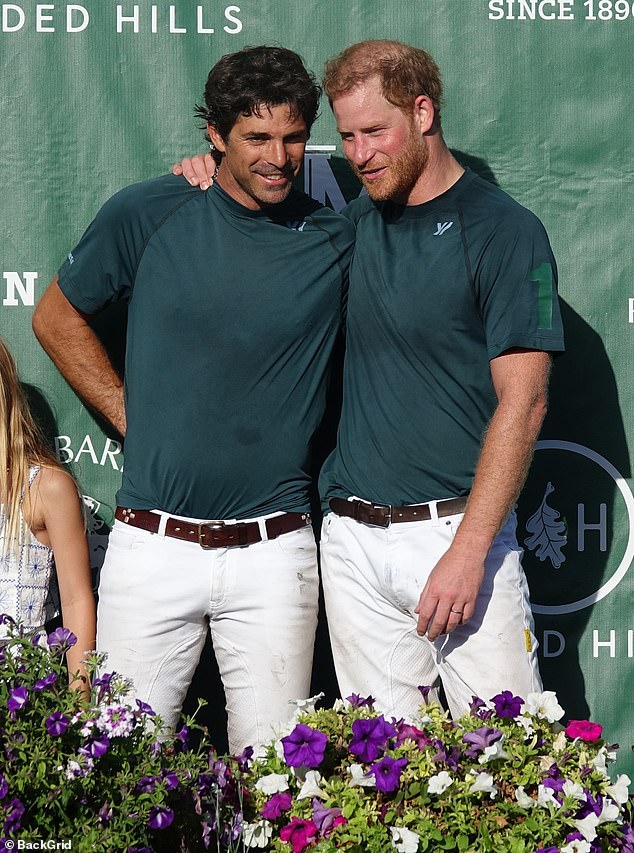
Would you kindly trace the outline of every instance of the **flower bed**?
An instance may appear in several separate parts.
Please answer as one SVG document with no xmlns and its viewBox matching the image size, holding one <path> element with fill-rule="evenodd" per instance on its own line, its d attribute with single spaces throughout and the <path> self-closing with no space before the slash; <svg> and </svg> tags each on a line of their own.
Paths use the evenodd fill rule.
<svg viewBox="0 0 634 853">
<path fill-rule="evenodd" d="M 470 714 L 452 723 L 438 706 L 428 706 L 417 725 L 387 719 L 373 710 L 372 700 L 354 696 L 325 711 L 305 705 L 289 734 L 269 746 L 263 759 L 252 763 L 247 778 L 251 796 L 246 805 L 244 839 L 248 847 L 284 853 L 347 851 L 362 853 L 449 851 L 524 853 L 598 853 L 602 851 L 634 851 L 634 834 L 627 819 L 629 777 L 620 775 L 613 784 L 606 770 L 615 753 L 601 740 L 601 726 L 586 722 L 571 722 L 565 730 L 555 722 L 564 715 L 553 692 L 532 694 L 524 701 L 506 691 L 487 704 L 475 699 Z"/>
<path fill-rule="evenodd" d="M 268 850 L 272 853 L 371 853 L 443 851 L 466 853 L 634 853 L 634 834 L 629 821 L 629 777 L 621 775 L 612 781 L 606 771 L 615 753 L 603 740 L 599 724 L 572 720 L 565 729 L 557 722 L 564 714 L 552 692 L 530 695 L 524 700 L 505 691 L 487 703 L 475 699 L 470 714 L 452 722 L 436 705 L 425 706 L 417 725 L 382 717 L 371 700 L 353 696 L 329 709 L 315 709 L 315 700 L 301 701 L 290 729 L 254 759 L 250 748 L 242 756 L 219 758 L 204 739 L 195 750 L 188 749 L 188 729 L 197 728 L 192 720 L 168 740 L 157 741 L 155 712 L 141 701 L 129 702 L 129 684 L 115 675 L 94 678 L 90 701 L 68 687 L 62 654 L 74 637 L 61 628 L 43 642 L 14 631 L 0 652 L 0 849 L 18 849 L 16 841 L 71 840 L 74 852 L 129 853 Z"/>
<path fill-rule="evenodd" d="M 187 725 L 166 741 L 157 741 L 154 711 L 143 702 L 129 700 L 130 685 L 125 679 L 107 674 L 93 680 L 90 702 L 69 687 L 62 655 L 76 639 L 67 629 L 57 629 L 47 639 L 27 636 L 12 627 L 9 641 L 0 650 L 0 850 L 22 849 L 15 842 L 33 843 L 72 840 L 72 850 L 111 853 L 176 853 L 180 850 L 201 851 L 213 842 L 219 849 L 220 841 L 215 832 L 216 816 L 203 811 L 200 796 L 209 796 L 214 783 L 213 769 L 216 757 L 207 744 L 193 750 L 188 749 L 189 729 Z M 240 834 L 239 792 L 233 779 L 224 784 L 227 826 L 219 815 L 218 834 L 230 843 Z M 93 672 L 99 661 L 95 657 L 88 666 Z"/>
</svg>

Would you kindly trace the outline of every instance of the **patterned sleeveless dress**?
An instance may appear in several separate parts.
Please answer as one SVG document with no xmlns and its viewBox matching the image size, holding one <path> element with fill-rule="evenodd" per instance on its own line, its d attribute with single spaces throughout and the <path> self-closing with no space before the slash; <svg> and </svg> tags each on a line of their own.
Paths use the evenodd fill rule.
<svg viewBox="0 0 634 853">
<path fill-rule="evenodd" d="M 4 542 L 8 520 L 4 507 L 0 504 L 0 614 L 7 613 L 16 621 L 20 621 L 26 629 L 33 631 L 41 629 L 46 621 L 45 606 L 49 590 L 53 557 L 52 549 L 40 543 L 27 527 L 26 539 L 17 552 L 10 546 L 4 551 Z M 40 470 L 39 466 L 32 466 L 29 471 L 29 488 Z M 6 626 L 0 624 L 0 637 L 7 634 Z"/>
</svg>

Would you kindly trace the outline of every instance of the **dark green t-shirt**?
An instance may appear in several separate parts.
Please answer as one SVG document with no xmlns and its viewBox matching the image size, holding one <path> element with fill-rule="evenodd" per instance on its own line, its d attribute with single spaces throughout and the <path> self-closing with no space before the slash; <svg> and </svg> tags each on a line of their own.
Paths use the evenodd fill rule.
<svg viewBox="0 0 634 853">
<path fill-rule="evenodd" d="M 249 211 L 216 186 L 204 193 L 171 175 L 125 188 L 105 204 L 59 272 L 60 289 L 76 308 L 91 315 L 115 300 L 129 301 L 125 378 L 127 428 L 123 480 L 117 503 L 134 508 L 158 508 L 175 514 L 210 519 L 245 518 L 280 510 L 308 510 L 310 443 L 324 410 L 330 356 L 338 333 L 354 231 L 350 222 L 299 192 L 265 211 Z"/>
<path fill-rule="evenodd" d="M 470 489 L 485 430 L 497 403 L 488 362 L 513 347 L 550 351 L 563 350 L 563 336 L 556 287 L 556 266 L 545 230 L 537 218 L 497 188 L 468 170 L 450 190 L 418 207 L 374 202 L 366 197 L 353 201 L 344 212 L 357 226 L 356 246 L 350 270 L 343 408 L 336 448 L 322 471 L 320 490 L 324 498 L 355 496 L 376 502 L 398 505 L 464 495 Z"/>
</svg>

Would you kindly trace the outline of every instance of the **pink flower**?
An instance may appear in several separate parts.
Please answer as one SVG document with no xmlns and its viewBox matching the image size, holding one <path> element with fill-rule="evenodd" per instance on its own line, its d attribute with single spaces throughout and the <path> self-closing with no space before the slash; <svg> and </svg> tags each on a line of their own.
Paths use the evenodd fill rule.
<svg viewBox="0 0 634 853">
<path fill-rule="evenodd" d="M 600 739 L 602 734 L 602 725 L 586 720 L 571 720 L 565 730 L 565 734 L 571 739 L 578 738 L 586 742 L 593 743 Z"/>
<path fill-rule="evenodd" d="M 315 823 L 311 820 L 304 820 L 297 817 L 293 817 L 290 824 L 283 827 L 280 831 L 280 838 L 291 845 L 293 849 L 293 853 L 302 853 L 305 849 L 317 835 L 318 829 Z"/>
</svg>

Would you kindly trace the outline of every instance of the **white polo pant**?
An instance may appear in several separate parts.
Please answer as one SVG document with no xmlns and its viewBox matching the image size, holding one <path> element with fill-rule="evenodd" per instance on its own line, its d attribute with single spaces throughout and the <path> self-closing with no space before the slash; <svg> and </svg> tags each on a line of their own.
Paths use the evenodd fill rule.
<svg viewBox="0 0 634 853">
<path fill-rule="evenodd" d="M 280 723 L 288 721 L 295 709 L 289 702 L 309 695 L 318 605 L 318 575 L 315 542 L 311 526 L 251 546 L 205 550 L 197 544 L 153 534 L 115 520 L 101 574 L 99 591 L 97 649 L 108 654 L 103 671 L 117 671 L 134 681 L 134 696 L 150 704 L 168 726 L 175 727 L 209 630 L 225 692 L 230 750 L 236 754 L 248 745 L 258 746 L 272 737 Z"/>
<path fill-rule="evenodd" d="M 416 633 L 417 617 L 414 611 L 431 570 L 450 545 L 463 515 L 433 520 L 391 524 L 388 528 L 372 527 L 332 513 L 324 518 L 321 542 L 321 567 L 327 616 L 335 667 L 341 695 L 359 694 L 376 698 L 376 707 L 388 715 L 416 720 L 423 700 L 418 686 L 433 686 L 432 698 L 437 698 L 440 679 L 453 718 L 466 713 L 474 695 L 487 701 L 503 690 L 509 690 L 525 699 L 528 693 L 542 689 L 536 654 L 537 646 L 527 584 L 520 560 L 522 552 L 515 537 L 516 518 L 512 513 L 490 549 L 485 565 L 485 575 L 472 619 L 466 624 L 432 642 Z"/>
</svg>

